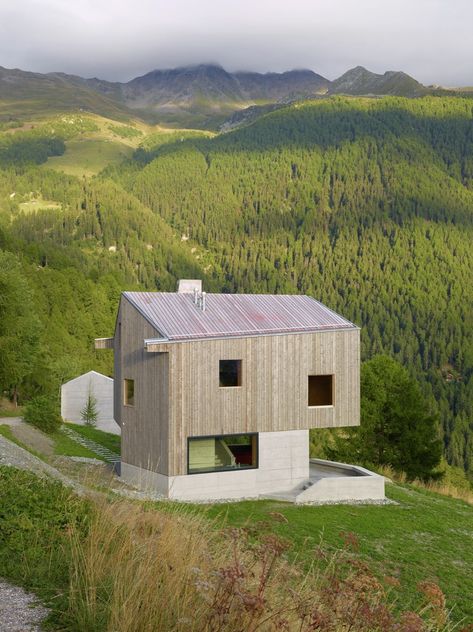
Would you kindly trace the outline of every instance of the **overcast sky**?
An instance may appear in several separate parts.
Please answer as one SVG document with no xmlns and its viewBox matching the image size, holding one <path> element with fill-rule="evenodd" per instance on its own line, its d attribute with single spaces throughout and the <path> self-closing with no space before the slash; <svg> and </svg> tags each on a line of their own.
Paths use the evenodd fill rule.
<svg viewBox="0 0 473 632">
<path fill-rule="evenodd" d="M 310 68 L 332 80 L 355 65 L 363 65 L 376 72 L 402 69 L 426 84 L 473 85 L 473 0 L 116 0 L 0 0 L 0 66 L 43 72 L 58 71 L 115 80 L 126 80 L 154 69 L 211 62 L 217 62 L 229 70 L 283 71 L 294 68 Z"/>
</svg>

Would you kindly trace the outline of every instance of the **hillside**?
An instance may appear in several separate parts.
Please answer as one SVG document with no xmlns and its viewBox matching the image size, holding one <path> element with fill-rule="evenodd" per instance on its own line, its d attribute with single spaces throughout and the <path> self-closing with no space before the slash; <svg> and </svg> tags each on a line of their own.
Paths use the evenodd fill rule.
<svg viewBox="0 0 473 632">
<path fill-rule="evenodd" d="M 21 121 L 33 117 L 44 116 L 49 117 L 53 113 L 60 113 L 81 110 L 111 117 L 117 120 L 125 120 L 130 117 L 130 113 L 124 105 L 116 100 L 110 99 L 87 85 L 77 78 L 71 76 L 58 74 L 44 74 L 28 72 L 16 69 L 7 69 L 0 66 L 0 124 L 5 121 Z"/>
<path fill-rule="evenodd" d="M 211 138 L 196 132 L 174 132 L 139 126 L 144 135 L 132 141 L 138 148 L 129 160 L 103 158 L 108 167 L 92 180 L 56 171 L 66 159 L 81 173 L 87 173 L 74 157 L 75 143 L 89 142 L 88 153 L 103 136 L 98 121 L 85 117 L 73 124 L 58 120 L 29 129 L 3 133 L 0 144 L 0 246 L 19 257 L 19 272 L 34 293 L 32 299 L 40 324 L 35 358 L 18 389 L 24 398 L 39 388 L 54 389 L 58 379 L 87 369 L 110 370 L 110 357 L 96 355 L 91 346 L 93 337 L 110 334 L 120 290 L 140 287 L 172 289 L 178 277 L 202 277 L 207 290 L 302 293 L 313 295 L 361 326 L 363 359 L 383 351 L 397 357 L 419 381 L 439 419 L 447 460 L 473 475 L 473 338 L 472 252 L 473 226 L 473 133 L 471 100 L 458 98 L 370 99 L 336 97 L 283 107 L 258 119 L 247 127 Z"/>
<path fill-rule="evenodd" d="M 48 629 L 83 631 L 112 629 L 127 632 L 145 629 L 210 630 L 206 623 L 212 615 L 214 621 L 224 600 L 222 575 L 237 568 L 240 572 L 233 606 L 219 629 L 236 632 L 253 612 L 264 615 L 260 630 L 275 630 L 263 622 L 275 606 L 288 617 L 300 610 L 293 607 L 296 599 L 308 598 L 307 608 L 323 608 L 332 623 L 335 618 L 341 625 L 324 629 L 348 629 L 345 616 L 354 616 L 354 630 L 364 630 L 441 632 L 447 622 L 466 630 L 473 620 L 471 563 L 473 550 L 464 544 L 471 536 L 472 506 L 410 485 L 387 485 L 388 505 L 299 506 L 270 500 L 199 506 L 125 500 L 114 494 L 124 488 L 117 481 L 106 483 L 107 475 L 102 467 L 68 463 L 66 458 L 49 457 L 54 466 L 61 464 L 68 476 L 94 488 L 79 496 L 56 482 L 10 467 L 0 466 L 0 572 L 2 577 L 35 592 L 52 609 Z M 265 610 L 241 609 L 240 595 L 252 597 L 263 589 Z M 402 627 L 396 623 L 401 613 L 421 612 L 425 625 L 420 625 L 417 617 L 406 618 Z M 309 632 L 313 627 L 300 622 L 289 628 Z M 262 586 L 259 559 L 268 577 Z M 0 451 L 8 449 L 8 443 L 0 437 Z M 129 600 L 129 586 L 133 584 L 133 600 Z"/>
<path fill-rule="evenodd" d="M 473 320 L 473 298 L 470 280 L 473 263 L 470 245 L 473 235 L 473 155 L 472 112 L 469 100 L 427 98 L 420 100 L 394 99 L 372 100 L 338 98 L 292 106 L 267 114 L 249 126 L 209 140 L 190 141 L 154 155 L 150 163 L 137 169 L 134 162 L 110 174 L 117 182 L 126 181 L 132 193 L 180 232 L 208 248 L 225 279 L 223 286 L 226 291 L 297 292 L 312 294 L 362 326 L 363 358 L 385 351 L 397 357 L 423 383 L 424 391 L 440 414 L 448 460 L 472 473 L 473 342 L 470 331 Z"/>
</svg>

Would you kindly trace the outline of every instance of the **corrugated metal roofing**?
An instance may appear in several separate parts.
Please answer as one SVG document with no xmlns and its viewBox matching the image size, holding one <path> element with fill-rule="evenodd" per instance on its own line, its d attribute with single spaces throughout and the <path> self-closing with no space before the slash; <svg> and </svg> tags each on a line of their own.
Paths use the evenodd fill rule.
<svg viewBox="0 0 473 632">
<path fill-rule="evenodd" d="M 171 341 L 181 341 L 199 339 L 261 335 L 355 328 L 353 324 L 314 299 L 308 296 L 290 295 L 206 294 L 206 308 L 204 312 L 196 305 L 192 294 L 151 292 L 125 292 L 124 296 L 160 333 L 163 337 Z"/>
</svg>

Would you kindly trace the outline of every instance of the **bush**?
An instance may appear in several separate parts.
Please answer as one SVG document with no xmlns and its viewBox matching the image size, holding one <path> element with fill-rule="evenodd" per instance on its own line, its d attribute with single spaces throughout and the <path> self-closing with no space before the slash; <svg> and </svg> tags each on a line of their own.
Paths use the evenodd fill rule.
<svg viewBox="0 0 473 632">
<path fill-rule="evenodd" d="M 31 400 L 25 407 L 23 418 L 27 422 L 35 426 L 44 432 L 48 433 L 52 433 L 58 430 L 62 422 L 62 419 L 59 413 L 56 401 L 48 396 L 38 396 Z"/>
</svg>

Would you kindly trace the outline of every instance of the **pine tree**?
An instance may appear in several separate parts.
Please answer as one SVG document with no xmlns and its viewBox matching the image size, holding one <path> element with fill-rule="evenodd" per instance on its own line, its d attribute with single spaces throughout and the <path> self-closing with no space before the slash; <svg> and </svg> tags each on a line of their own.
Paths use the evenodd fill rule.
<svg viewBox="0 0 473 632">
<path fill-rule="evenodd" d="M 93 394 L 89 391 L 86 403 L 84 407 L 81 411 L 81 417 L 87 426 L 96 427 L 97 417 L 98 419 L 97 401 Z"/>
<path fill-rule="evenodd" d="M 388 465 L 399 471 L 405 472 L 410 480 L 417 478 L 426 480 L 435 476 L 435 468 L 439 465 L 441 458 L 441 443 L 438 437 L 438 423 L 436 417 L 432 415 L 418 385 L 405 368 L 390 357 L 380 355 L 363 364 L 361 379 L 361 427 L 347 429 L 335 438 L 335 447 L 330 450 L 330 457 L 342 460 L 351 460 L 361 463 L 377 465 Z"/>
</svg>

